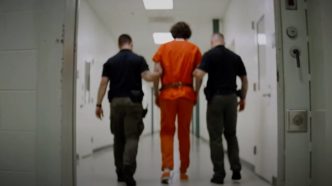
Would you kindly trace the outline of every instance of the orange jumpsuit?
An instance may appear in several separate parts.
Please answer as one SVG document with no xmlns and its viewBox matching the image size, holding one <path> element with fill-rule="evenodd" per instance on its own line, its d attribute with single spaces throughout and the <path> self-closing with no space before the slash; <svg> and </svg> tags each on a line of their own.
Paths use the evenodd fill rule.
<svg viewBox="0 0 332 186">
<path fill-rule="evenodd" d="M 181 173 L 186 173 L 189 163 L 190 139 L 190 126 L 192 115 L 193 106 L 196 101 L 196 94 L 191 86 L 180 86 L 175 88 L 168 88 L 161 90 L 159 97 L 159 101 L 161 112 L 161 129 L 160 133 L 162 158 L 162 171 L 166 168 L 173 170 L 174 165 L 173 156 L 173 144 L 175 131 L 176 129 L 175 124 L 176 116 L 178 123 L 178 133 L 180 156 L 181 163 L 180 168 Z M 202 56 L 198 47 L 192 43 L 186 40 L 174 40 L 160 46 L 158 50 L 153 57 L 153 61 L 160 64 L 163 69 L 163 73 L 161 77 L 162 86 L 181 82 L 187 85 L 193 84 L 193 78 L 192 73 L 201 61 Z"/>
</svg>

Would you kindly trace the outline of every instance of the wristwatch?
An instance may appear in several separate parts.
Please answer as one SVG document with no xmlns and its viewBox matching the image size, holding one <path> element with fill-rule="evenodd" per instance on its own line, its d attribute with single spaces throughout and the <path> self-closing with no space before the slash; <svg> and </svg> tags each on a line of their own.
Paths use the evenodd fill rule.
<svg viewBox="0 0 332 186">
<path fill-rule="evenodd" d="M 96 104 L 96 108 L 97 107 L 101 108 L 102 106 L 102 104 Z"/>
</svg>

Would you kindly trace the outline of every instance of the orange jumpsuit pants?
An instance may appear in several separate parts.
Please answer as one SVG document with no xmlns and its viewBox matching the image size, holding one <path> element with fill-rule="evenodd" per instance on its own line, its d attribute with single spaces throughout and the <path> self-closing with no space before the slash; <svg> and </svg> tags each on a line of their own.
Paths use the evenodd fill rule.
<svg viewBox="0 0 332 186">
<path fill-rule="evenodd" d="M 189 166 L 190 160 L 189 156 L 190 150 L 190 125 L 191 121 L 194 102 L 190 100 L 182 98 L 175 99 L 177 100 L 172 100 L 160 99 L 159 101 L 161 113 L 161 127 L 160 136 L 161 142 L 162 164 L 162 171 L 166 168 L 173 170 L 174 166 L 173 154 L 174 136 L 176 130 L 175 123 L 177 116 L 178 126 L 178 134 L 180 157 L 180 162 L 181 160 L 180 169 L 181 173 L 186 173 L 187 169 Z"/>
</svg>

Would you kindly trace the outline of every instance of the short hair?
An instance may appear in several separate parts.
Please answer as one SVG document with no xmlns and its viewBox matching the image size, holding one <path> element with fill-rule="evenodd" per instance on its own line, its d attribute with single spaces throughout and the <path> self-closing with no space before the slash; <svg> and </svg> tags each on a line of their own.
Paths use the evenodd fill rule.
<svg viewBox="0 0 332 186">
<path fill-rule="evenodd" d="M 132 42 L 132 37 L 131 39 L 130 35 L 126 34 L 121 34 L 118 39 L 118 46 L 120 47 L 124 45 L 125 44 L 131 44 Z"/>
<path fill-rule="evenodd" d="M 212 36 L 216 36 L 221 39 L 224 39 L 224 35 L 222 33 L 216 32 L 212 34 Z"/>
<path fill-rule="evenodd" d="M 190 28 L 188 24 L 184 22 L 177 22 L 177 23 L 173 25 L 170 31 L 174 39 L 175 38 L 179 38 L 188 39 L 190 38 L 192 33 Z"/>
</svg>

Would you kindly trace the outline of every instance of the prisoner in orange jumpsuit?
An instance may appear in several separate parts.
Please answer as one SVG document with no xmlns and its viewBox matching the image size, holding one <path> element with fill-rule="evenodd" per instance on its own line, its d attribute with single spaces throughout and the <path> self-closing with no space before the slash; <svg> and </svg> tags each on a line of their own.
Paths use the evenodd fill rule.
<svg viewBox="0 0 332 186">
<path fill-rule="evenodd" d="M 180 176 L 181 180 L 188 180 L 187 169 L 189 166 L 190 136 L 190 126 L 193 107 L 196 102 L 196 93 L 193 87 L 193 72 L 201 61 L 201 53 L 198 47 L 194 44 L 188 41 L 191 35 L 190 27 L 184 22 L 177 22 L 171 29 L 174 40 L 161 45 L 153 57 L 153 61 L 157 64 L 155 68 L 160 68 L 163 72 L 161 79 L 161 87 L 159 90 L 159 79 L 155 84 L 155 88 L 156 104 L 160 107 L 161 113 L 161 129 L 160 134 L 161 142 L 162 164 L 162 170 L 163 172 L 161 178 L 162 183 L 168 183 L 170 176 L 170 171 L 172 171 L 174 166 L 173 153 L 173 142 L 176 129 L 175 122 L 177 117 L 178 124 L 177 127 L 179 143 L 180 159 Z"/>
</svg>

